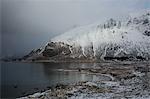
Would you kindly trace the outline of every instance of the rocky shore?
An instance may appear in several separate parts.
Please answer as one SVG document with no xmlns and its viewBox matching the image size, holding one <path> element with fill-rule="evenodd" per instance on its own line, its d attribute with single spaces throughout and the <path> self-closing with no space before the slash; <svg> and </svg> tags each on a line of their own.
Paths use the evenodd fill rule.
<svg viewBox="0 0 150 99">
<path fill-rule="evenodd" d="M 60 70 L 65 72 L 66 71 L 71 70 L 71 72 L 77 72 L 84 73 L 88 75 L 95 75 L 95 78 L 97 78 L 93 81 L 89 81 L 79 82 L 72 84 L 65 85 L 61 84 L 58 85 L 44 92 L 34 93 L 36 94 L 25 96 L 27 97 L 22 97 L 19 99 L 58 99 L 56 98 L 65 99 L 96 99 L 94 98 L 103 99 L 149 99 L 150 97 L 150 63 L 148 62 L 125 62 L 119 63 L 115 62 L 115 63 L 102 64 L 98 66 L 94 67 L 86 68 L 74 68 L 66 70 Z"/>
</svg>

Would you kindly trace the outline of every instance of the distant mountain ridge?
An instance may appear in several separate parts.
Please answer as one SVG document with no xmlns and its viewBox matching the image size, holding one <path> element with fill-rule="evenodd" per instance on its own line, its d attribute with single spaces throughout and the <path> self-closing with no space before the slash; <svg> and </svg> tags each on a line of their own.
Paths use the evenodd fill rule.
<svg viewBox="0 0 150 99">
<path fill-rule="evenodd" d="M 150 11 L 147 11 L 147 12 L 137 17 L 130 17 L 128 20 L 124 21 L 119 21 L 111 18 L 103 24 L 94 24 L 86 26 L 79 27 L 71 30 L 65 33 L 54 38 L 49 42 L 48 42 L 44 48 L 41 48 L 31 52 L 22 59 L 27 60 L 64 60 L 69 59 L 67 60 L 73 59 L 71 60 L 78 59 L 98 60 L 117 59 L 122 59 L 120 60 L 127 59 L 134 59 L 149 60 L 150 58 Z"/>
</svg>

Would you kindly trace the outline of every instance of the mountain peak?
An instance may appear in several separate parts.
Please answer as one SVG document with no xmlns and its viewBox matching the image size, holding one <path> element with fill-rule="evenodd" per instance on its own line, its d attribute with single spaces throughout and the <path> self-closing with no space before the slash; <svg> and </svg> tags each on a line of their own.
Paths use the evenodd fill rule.
<svg viewBox="0 0 150 99">
<path fill-rule="evenodd" d="M 88 59 L 121 59 L 119 58 L 127 59 L 132 58 L 136 59 L 137 58 L 146 59 L 150 59 L 150 12 L 145 12 L 147 13 L 140 15 L 142 16 L 135 16 L 130 18 L 130 19 L 123 21 L 112 19 L 112 18 L 108 20 L 103 24 L 94 24 L 75 28 L 63 34 L 52 39 L 46 46 L 43 50 L 42 53 L 44 57 L 54 58 L 59 59 L 69 58 Z"/>
</svg>

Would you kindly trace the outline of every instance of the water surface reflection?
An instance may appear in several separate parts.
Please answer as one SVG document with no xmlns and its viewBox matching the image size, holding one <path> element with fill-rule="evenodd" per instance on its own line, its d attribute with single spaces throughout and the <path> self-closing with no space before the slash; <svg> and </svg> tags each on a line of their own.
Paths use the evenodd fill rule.
<svg viewBox="0 0 150 99">
<path fill-rule="evenodd" d="M 33 93 L 38 91 L 42 89 L 46 89 L 48 85 L 49 86 L 55 86 L 56 84 L 63 83 L 65 84 L 70 83 L 74 83 L 80 81 L 87 81 L 87 80 L 91 81 L 95 79 L 92 75 L 90 76 L 85 75 L 87 74 L 80 74 L 79 72 L 65 71 L 66 72 L 60 71 L 56 71 L 56 69 L 64 69 L 77 68 L 81 67 L 86 68 L 90 67 L 93 64 L 89 64 L 69 63 L 31 63 L 3 63 L 1 64 L 2 74 L 2 85 L 1 83 L 2 89 L 2 96 L 3 98 L 18 97 Z"/>
</svg>

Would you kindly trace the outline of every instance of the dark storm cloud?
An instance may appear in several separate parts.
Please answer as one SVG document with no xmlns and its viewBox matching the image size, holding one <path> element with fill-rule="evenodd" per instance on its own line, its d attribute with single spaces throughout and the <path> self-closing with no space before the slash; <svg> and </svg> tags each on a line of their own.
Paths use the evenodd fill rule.
<svg viewBox="0 0 150 99">
<path fill-rule="evenodd" d="M 1 6 L 2 8 L 1 4 L 1 0 L 0 1 L 0 59 L 2 54 L 1 53 L 2 46 L 1 48 L 2 41 L 1 34 Z M 1 73 L 0 74 L 0 85 L 1 83 L 1 77 L 2 77 Z M 0 65 L 0 72 L 1 72 L 1 63 Z M 0 88 L 1 90 L 1 86 Z M 1 95 L 1 94 L 0 93 L 0 95 Z"/>
<path fill-rule="evenodd" d="M 46 42 L 51 38 L 72 28 L 75 26 L 77 26 L 89 24 L 98 21 L 103 21 L 107 19 L 108 18 L 113 17 L 118 18 L 126 16 L 131 12 L 132 12 L 144 9 L 150 8 L 148 4 L 150 3 L 149 0 L 2 0 L 2 11 L 1 15 L 2 19 L 2 42 L 3 40 L 2 46 L 3 54 L 6 55 L 16 55 L 26 53 L 31 50 L 31 49 L 40 47 L 42 45 Z"/>
</svg>

